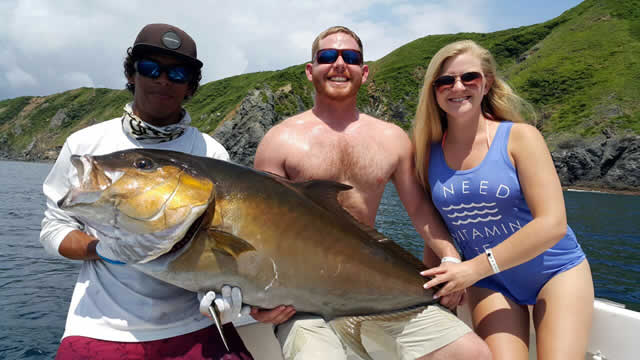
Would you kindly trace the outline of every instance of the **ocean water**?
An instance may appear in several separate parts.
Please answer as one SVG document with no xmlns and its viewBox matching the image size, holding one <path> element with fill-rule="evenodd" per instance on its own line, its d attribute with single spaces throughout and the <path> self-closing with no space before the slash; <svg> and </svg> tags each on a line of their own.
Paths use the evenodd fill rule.
<svg viewBox="0 0 640 360">
<path fill-rule="evenodd" d="M 52 359 L 56 351 L 64 328 L 68 306 L 80 263 L 46 254 L 38 239 L 45 201 L 40 187 L 50 168 L 51 164 L 0 161 L 0 251 L 0 359 Z M 631 309 L 640 311 L 640 205 L 640 197 L 635 196 L 569 191 L 565 195 L 569 223 L 575 231 L 591 265 L 595 284 L 596 296 L 624 304 Z M 418 257 L 422 254 L 422 241 L 415 232 L 392 186 L 388 186 L 384 196 L 375 226 L 390 238 L 398 242 Z"/>
</svg>

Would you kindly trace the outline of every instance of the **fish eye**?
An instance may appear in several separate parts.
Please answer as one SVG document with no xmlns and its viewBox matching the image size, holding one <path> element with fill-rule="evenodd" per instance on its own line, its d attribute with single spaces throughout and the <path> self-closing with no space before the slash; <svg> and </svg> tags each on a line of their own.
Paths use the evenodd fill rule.
<svg viewBox="0 0 640 360">
<path fill-rule="evenodd" d="M 144 158 L 139 158 L 141 159 L 136 159 L 133 164 L 136 169 L 147 170 L 151 169 L 153 167 L 153 163 L 150 159 Z"/>
</svg>

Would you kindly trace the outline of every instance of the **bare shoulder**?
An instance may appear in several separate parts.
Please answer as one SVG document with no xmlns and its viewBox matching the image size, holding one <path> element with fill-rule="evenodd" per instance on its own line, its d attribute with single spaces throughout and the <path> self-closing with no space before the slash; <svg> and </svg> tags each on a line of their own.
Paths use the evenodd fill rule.
<svg viewBox="0 0 640 360">
<path fill-rule="evenodd" d="M 269 171 L 277 174 L 284 175 L 284 163 L 289 154 L 296 151 L 296 147 L 300 146 L 299 138 L 305 134 L 305 128 L 309 126 L 304 124 L 311 122 L 308 112 L 305 112 L 286 119 L 269 129 L 258 145 L 255 155 L 254 162 L 254 167 L 260 169 Z"/>
<path fill-rule="evenodd" d="M 358 140 L 368 148 L 365 150 L 371 154 L 376 154 L 378 161 L 387 165 L 395 169 L 400 163 L 404 163 L 412 158 L 413 154 L 413 148 L 409 137 L 405 131 L 399 126 L 391 122 L 386 121 L 367 115 L 365 115 L 360 118 L 365 125 L 363 130 L 358 132 Z"/>
<path fill-rule="evenodd" d="M 362 120 L 364 120 L 369 124 L 369 128 L 377 133 L 377 134 L 395 141 L 409 140 L 407 133 L 401 127 L 397 125 L 392 122 L 382 120 L 369 115 L 362 115 Z"/>
<path fill-rule="evenodd" d="M 529 145 L 542 142 L 544 143 L 544 139 L 542 135 L 538 129 L 534 126 L 529 124 L 523 123 L 514 123 L 511 130 L 511 142 L 515 145 Z"/>
<path fill-rule="evenodd" d="M 401 128 L 392 122 L 386 121 L 372 116 L 367 114 L 360 114 L 361 120 L 365 121 L 373 126 L 386 129 L 389 130 L 402 130 Z"/>
<path fill-rule="evenodd" d="M 307 123 L 315 118 L 311 110 L 308 110 L 290 117 L 282 121 L 279 125 L 289 128 L 293 128 L 298 127 L 303 124 Z"/>
<path fill-rule="evenodd" d="M 288 118 L 270 128 L 265 135 L 262 142 L 273 143 L 271 142 L 277 143 L 285 140 L 289 136 L 298 132 L 303 131 L 304 125 L 309 122 L 309 113 L 308 111 Z"/>
<path fill-rule="evenodd" d="M 509 138 L 508 150 L 510 154 L 515 162 L 516 167 L 524 162 L 531 161 L 535 162 L 541 159 L 550 159 L 550 154 L 544 138 L 541 133 L 536 127 L 529 124 L 521 123 L 515 123 L 512 127 L 510 139 Z"/>
</svg>

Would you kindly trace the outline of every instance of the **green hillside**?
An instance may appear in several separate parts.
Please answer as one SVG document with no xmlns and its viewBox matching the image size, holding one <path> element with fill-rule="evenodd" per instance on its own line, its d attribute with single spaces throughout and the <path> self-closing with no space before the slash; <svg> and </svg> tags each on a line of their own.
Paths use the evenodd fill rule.
<svg viewBox="0 0 640 360">
<path fill-rule="evenodd" d="M 534 105 L 539 112 L 538 125 L 547 137 L 555 138 L 579 136 L 588 138 L 601 134 L 605 131 L 616 134 L 631 132 L 640 134 L 640 105 L 637 100 L 640 92 L 640 1 L 588 0 L 548 22 L 488 34 L 466 33 L 447 35 L 430 36 L 416 40 L 398 49 L 371 65 L 374 72 L 373 80 L 376 88 L 388 91 L 389 100 L 393 103 L 405 103 L 411 115 L 415 110 L 419 91 L 427 64 L 436 51 L 449 42 L 464 39 L 471 39 L 488 48 L 495 56 L 501 73 L 513 88 Z M 361 107 L 370 101 L 366 93 L 361 93 L 359 100 Z"/>
<path fill-rule="evenodd" d="M 472 39 L 491 50 L 495 56 L 501 73 L 516 90 L 538 110 L 537 124 L 552 146 L 575 141 L 584 141 L 602 135 L 640 134 L 640 83 L 640 0 L 586 0 L 576 7 L 547 22 L 491 33 L 464 33 L 429 36 L 412 41 L 374 62 L 368 62 L 371 72 L 368 83 L 359 91 L 358 105 L 364 111 L 397 123 L 405 129 L 409 128 L 414 115 L 425 70 L 434 52 L 449 42 L 462 39 Z M 0 101 L 0 150 L 14 155 L 35 148 L 41 152 L 59 146 L 72 131 L 120 115 L 122 106 L 132 98 L 126 90 L 92 89 L 82 88 L 44 97 L 23 97 Z M 204 84 L 186 105 L 192 116 L 194 125 L 211 134 L 220 123 L 230 118 L 250 90 L 268 88 L 281 93 L 275 110 L 283 117 L 297 113 L 300 100 L 307 109 L 312 106 L 313 88 L 304 75 L 304 65 L 300 64 L 281 70 L 240 75 Z"/>
<path fill-rule="evenodd" d="M 185 105 L 192 115 L 193 121 L 202 131 L 213 132 L 219 123 L 238 106 L 249 90 L 267 86 L 275 91 L 286 87 L 289 94 L 297 94 L 302 97 L 306 107 L 312 107 L 312 86 L 307 80 L 304 74 L 304 65 L 297 65 L 278 71 L 272 71 L 240 75 L 208 83 L 202 86 L 193 98 Z M 275 109 L 284 115 L 293 115 L 295 107 L 287 106 L 290 104 L 283 104 Z"/>
</svg>

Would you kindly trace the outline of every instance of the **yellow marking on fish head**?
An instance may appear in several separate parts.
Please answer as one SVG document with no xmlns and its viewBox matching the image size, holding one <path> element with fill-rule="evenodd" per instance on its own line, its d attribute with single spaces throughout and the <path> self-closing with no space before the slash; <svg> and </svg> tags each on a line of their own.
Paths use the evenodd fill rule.
<svg viewBox="0 0 640 360">
<path fill-rule="evenodd" d="M 186 173 L 182 169 L 172 166 L 163 166 L 152 170 L 124 169 L 123 174 L 102 196 L 112 201 L 118 212 L 131 219 L 138 222 L 140 227 L 139 232 L 156 232 L 176 226 L 183 222 L 194 213 L 201 214 L 212 199 L 214 186 L 210 179 L 202 177 L 195 177 Z"/>
</svg>

